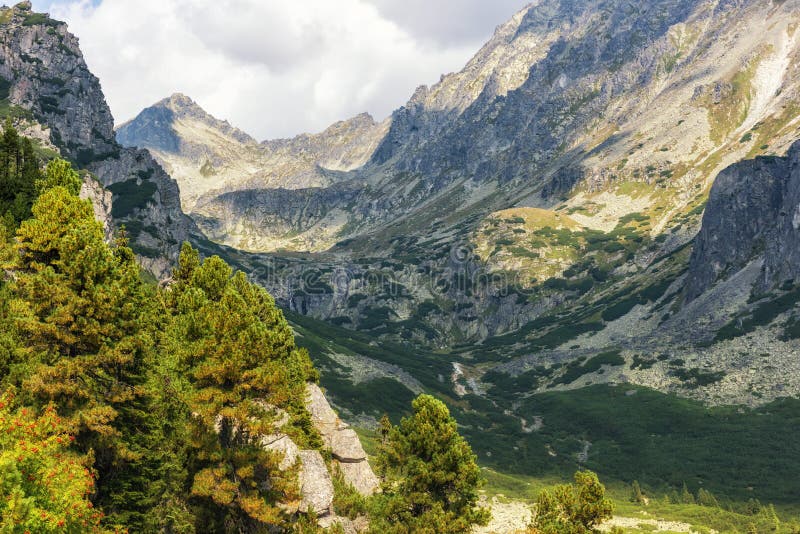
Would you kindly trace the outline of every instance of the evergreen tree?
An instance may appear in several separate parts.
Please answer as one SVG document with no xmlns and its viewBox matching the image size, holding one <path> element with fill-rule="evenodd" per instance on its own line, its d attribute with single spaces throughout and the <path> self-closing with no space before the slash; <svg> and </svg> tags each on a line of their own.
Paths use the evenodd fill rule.
<svg viewBox="0 0 800 534">
<path fill-rule="evenodd" d="M 693 495 L 689 490 L 685 482 L 684 483 L 680 495 L 680 503 L 685 504 L 695 504 L 695 499 Z"/>
<path fill-rule="evenodd" d="M 14 228 L 23 220 L 28 218 L 31 213 L 31 208 L 36 196 L 35 183 L 42 179 L 39 163 L 30 140 L 19 135 L 12 125 L 11 120 L 7 118 L 0 143 L 0 214 L 3 218 L 6 227 Z"/>
<path fill-rule="evenodd" d="M 399 426 L 390 429 L 378 457 L 379 468 L 385 475 L 383 487 L 384 496 L 380 498 L 378 508 L 373 515 L 373 531 L 378 532 L 401 533 L 456 533 L 469 532 L 474 525 L 488 522 L 490 512 L 476 506 L 478 489 L 482 482 L 476 458 L 466 440 L 459 435 L 456 422 L 442 402 L 429 395 L 421 395 L 412 402 L 413 415 L 402 420 Z"/>
<path fill-rule="evenodd" d="M 644 495 L 639 484 L 637 480 L 634 480 L 632 484 L 631 502 L 643 504 L 645 500 Z"/>
<path fill-rule="evenodd" d="M 696 501 L 698 505 L 709 507 L 719 507 L 719 503 L 712 493 L 708 491 L 701 487 L 698 491 Z"/>
<path fill-rule="evenodd" d="M 72 196 L 78 196 L 82 185 L 82 181 L 79 175 L 72 167 L 70 163 L 62 159 L 58 158 L 51 161 L 47 164 L 44 176 L 35 183 L 37 193 L 40 195 L 46 191 L 55 187 L 64 187 Z"/>
<path fill-rule="evenodd" d="M 289 423 L 282 429 L 301 445 L 321 445 L 304 404 L 306 381 L 317 378 L 306 351 L 296 347 L 291 329 L 272 298 L 262 289 L 248 282 L 243 273 L 234 273 L 220 258 L 213 257 L 201 262 L 196 250 L 184 244 L 178 267 L 173 274 L 173 286 L 163 295 L 170 319 L 164 338 L 165 351 L 174 355 L 177 374 L 187 377 L 181 388 L 186 404 L 192 415 L 195 470 L 192 474 L 192 493 L 211 514 L 202 521 L 226 529 L 258 530 L 286 521 L 280 504 L 299 500 L 295 471 L 280 472 L 278 455 L 262 450 L 257 437 L 273 433 L 281 409 L 290 415 Z"/>
<path fill-rule="evenodd" d="M 605 495 L 605 488 L 600 482 L 596 474 L 590 471 L 580 471 L 575 474 L 575 484 L 557 486 L 553 491 L 543 490 L 537 498 L 535 518 L 532 527 L 533 532 L 540 534 L 588 534 L 598 532 L 597 527 L 605 520 L 611 518 L 613 511 L 613 504 Z"/>
<path fill-rule="evenodd" d="M 150 328 L 152 301 L 141 281 L 133 253 L 126 246 L 109 246 L 105 241 L 101 224 L 95 221 L 91 204 L 76 197 L 74 191 L 59 185 L 44 191 L 32 208 L 33 217 L 22 224 L 17 233 L 17 254 L 16 279 L 13 284 L 15 327 L 26 344 L 20 358 L 27 362 L 28 372 L 22 383 L 31 403 L 41 406 L 54 402 L 82 452 L 94 454 L 96 468 L 100 474 L 94 501 L 106 509 L 109 524 L 134 524 L 143 520 L 142 514 L 158 499 L 151 492 L 150 480 L 158 469 L 157 460 L 151 452 L 160 450 L 150 440 L 155 429 L 151 399 L 145 389 L 148 361 L 153 358 L 154 339 Z M 67 177 L 65 165 L 54 167 Z"/>
<path fill-rule="evenodd" d="M 0 532 L 73 533 L 100 532 L 101 512 L 94 508 L 88 497 L 94 490 L 94 475 L 91 471 L 91 457 L 77 454 L 69 448 L 72 439 L 53 405 L 48 405 L 39 416 L 25 408 L 15 408 L 14 394 L 8 391 L 0 396 Z"/>
</svg>

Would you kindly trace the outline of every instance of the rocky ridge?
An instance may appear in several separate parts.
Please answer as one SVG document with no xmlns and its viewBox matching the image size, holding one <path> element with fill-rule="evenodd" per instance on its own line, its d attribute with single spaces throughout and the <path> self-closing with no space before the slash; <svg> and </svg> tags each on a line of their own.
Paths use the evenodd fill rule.
<svg viewBox="0 0 800 534">
<path fill-rule="evenodd" d="M 615 228 L 647 246 L 629 247 L 627 256 L 599 255 L 595 266 L 615 278 L 644 272 L 653 260 L 685 246 L 698 230 L 707 193 L 717 174 L 732 163 L 763 154 L 783 155 L 798 134 L 798 2 L 775 3 L 675 0 L 637 5 L 567 0 L 531 3 L 503 25 L 462 71 L 444 76 L 437 85 L 419 88 L 408 102 L 378 127 L 368 118 L 338 124 L 324 134 L 259 145 L 269 162 L 263 168 L 277 179 L 255 182 L 232 167 L 215 177 L 196 177 L 206 158 L 190 151 L 172 157 L 154 143 L 150 151 L 194 167 L 191 172 L 171 167 L 181 184 L 230 184 L 198 196 L 192 215 L 212 240 L 252 252 L 308 251 L 299 262 L 296 255 L 250 257 L 244 262 L 255 271 L 270 271 L 264 283 L 289 309 L 360 329 L 375 310 L 390 309 L 385 321 L 398 324 L 424 315 L 441 347 L 460 337 L 480 340 L 519 329 L 534 318 L 575 298 L 571 293 L 546 291 L 536 302 L 518 297 L 553 277 L 584 283 L 580 269 L 586 250 L 552 240 L 542 222 L 562 213 L 591 239 L 628 240 L 614 235 Z M 138 133 L 126 142 L 148 144 L 148 131 L 165 130 L 192 145 L 199 137 L 185 132 L 189 118 L 148 126 L 145 113 L 124 128 Z M 443 284 L 455 275 L 469 280 L 511 276 L 505 288 Z M 384 282 L 406 290 L 391 295 L 365 282 L 365 274 L 377 272 Z M 430 312 L 429 300 L 465 313 Z M 197 123 L 217 124 L 197 110 L 187 114 Z M 343 149 L 358 155 L 337 166 Z M 210 136 L 203 141 L 207 154 L 217 151 Z M 319 284 L 305 284 L 312 270 L 319 275 Z M 418 331 L 412 337 L 424 343 L 428 334 Z M 506 222 L 521 218 L 524 229 Z M 737 31 L 744 20 L 753 31 Z M 177 106 L 169 99 L 155 108 Z M 332 135 L 342 127 L 349 133 Z"/>
<path fill-rule="evenodd" d="M 213 240 L 245 250 L 263 250 L 267 242 L 271 248 L 325 248 L 333 244 L 330 236 L 339 230 L 346 217 L 346 213 L 331 214 L 329 207 L 352 197 L 346 185 L 343 191 L 338 187 L 341 174 L 361 167 L 369 160 L 388 127 L 388 123 L 378 124 L 367 113 L 335 124 L 321 133 L 259 143 L 227 122 L 215 119 L 185 95 L 176 94 L 142 111 L 137 117 L 117 128 L 118 139 L 124 146 L 146 148 L 179 183 L 183 207 Z M 324 232 L 322 240 L 306 231 L 321 224 L 333 227 Z M 297 234 L 305 235 L 301 238 L 291 237 Z M 298 244 L 297 239 L 305 241 L 304 245 Z"/>
<path fill-rule="evenodd" d="M 125 225 L 132 246 L 145 267 L 158 276 L 163 276 L 169 271 L 182 242 L 200 234 L 195 224 L 181 212 L 178 186 L 146 152 L 121 147 L 115 140 L 112 115 L 104 97 L 99 81 L 88 69 L 79 47 L 77 38 L 68 31 L 66 25 L 43 14 L 32 11 L 30 2 L 22 2 L 11 8 L 0 8 L 0 98 L 18 118 L 23 132 L 35 131 L 45 144 L 55 148 L 78 167 L 89 170 L 112 194 L 110 214 L 114 230 Z"/>
</svg>

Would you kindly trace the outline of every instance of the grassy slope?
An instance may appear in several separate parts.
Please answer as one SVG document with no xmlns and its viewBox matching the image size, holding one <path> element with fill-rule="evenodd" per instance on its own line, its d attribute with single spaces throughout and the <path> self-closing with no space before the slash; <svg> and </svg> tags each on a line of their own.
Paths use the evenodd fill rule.
<svg viewBox="0 0 800 534">
<path fill-rule="evenodd" d="M 408 401 L 414 394 L 388 377 L 355 385 L 346 379 L 346 369 L 337 368 L 324 354 L 334 351 L 358 353 L 377 360 L 400 365 L 448 403 L 483 464 L 514 475 L 566 478 L 578 467 L 576 456 L 586 441 L 591 442 L 586 466 L 607 477 L 630 482 L 634 479 L 665 492 L 686 482 L 694 492 L 701 487 L 739 502 L 755 497 L 764 501 L 787 504 L 800 503 L 800 480 L 783 474 L 794 472 L 800 463 L 800 400 L 784 399 L 756 410 L 734 407 L 707 408 L 701 403 L 637 387 L 598 385 L 570 392 L 551 392 L 522 398 L 522 407 L 516 413 L 542 417 L 544 424 L 540 431 L 525 433 L 518 418 L 503 414 L 504 399 L 471 395 L 455 399 L 448 384 L 437 381 L 437 375 L 449 376 L 453 355 L 420 353 L 407 347 L 370 344 L 370 338 L 303 317 L 291 316 L 292 322 L 302 321 L 300 344 L 308 347 L 323 370 L 323 384 L 331 390 L 335 403 L 352 411 L 376 416 L 388 412 L 396 421 L 408 408 Z"/>
</svg>

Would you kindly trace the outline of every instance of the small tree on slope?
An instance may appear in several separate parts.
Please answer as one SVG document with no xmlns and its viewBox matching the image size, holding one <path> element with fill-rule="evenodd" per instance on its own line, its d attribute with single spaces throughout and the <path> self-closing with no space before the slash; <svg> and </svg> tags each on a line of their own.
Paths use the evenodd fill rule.
<svg viewBox="0 0 800 534">
<path fill-rule="evenodd" d="M 597 527 L 605 520 L 611 518 L 613 511 L 613 504 L 605 495 L 605 488 L 600 482 L 596 474 L 590 471 L 580 471 L 575 474 L 575 484 L 557 486 L 553 491 L 542 491 L 537 500 L 536 509 L 536 514 L 532 528 L 532 533 L 543 534 L 588 534 L 598 532 Z"/>
<path fill-rule="evenodd" d="M 378 499 L 378 508 L 373 515 L 373 531 L 385 533 L 456 533 L 469 532 L 474 524 L 487 524 L 490 516 L 489 511 L 476 506 L 477 490 L 482 483 L 479 466 L 469 444 L 458 434 L 457 425 L 444 403 L 428 395 L 422 395 L 413 401 L 413 415 L 402 420 L 400 426 L 389 429 L 387 438 L 379 453 L 379 466 L 385 476 L 383 488 L 384 495 Z"/>
</svg>

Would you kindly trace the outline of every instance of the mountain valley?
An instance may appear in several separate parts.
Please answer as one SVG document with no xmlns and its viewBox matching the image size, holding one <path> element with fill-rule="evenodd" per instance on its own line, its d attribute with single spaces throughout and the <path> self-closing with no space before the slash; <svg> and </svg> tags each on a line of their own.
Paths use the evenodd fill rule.
<svg viewBox="0 0 800 534">
<path fill-rule="evenodd" d="M 634 479 L 654 495 L 652 510 L 706 532 L 733 532 L 739 505 L 755 500 L 777 504 L 780 517 L 797 517 L 800 489 L 794 475 L 800 459 L 800 119 L 800 0 L 557 1 L 532 3 L 513 16 L 461 70 L 417 90 L 408 102 L 383 121 L 363 113 L 314 134 L 260 142 L 177 92 L 115 128 L 99 82 L 86 66 L 75 38 L 64 24 L 34 13 L 26 2 L 0 12 L 0 112 L 43 153 L 62 155 L 85 175 L 82 196 L 91 198 L 109 242 L 121 228 L 153 286 L 170 287 L 182 242 L 189 242 L 205 257 L 218 255 L 272 295 L 313 361 L 331 403 L 358 431 L 368 453 L 376 449 L 383 414 L 398 422 L 418 395 L 429 392 L 446 403 L 473 448 L 494 493 L 531 501 L 542 480 L 563 480 L 579 467 L 598 472 L 623 502 Z M 716 516 L 697 519 L 669 498 L 686 486 L 711 491 L 726 503 Z"/>
</svg>

